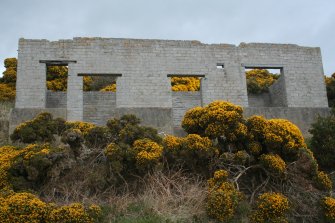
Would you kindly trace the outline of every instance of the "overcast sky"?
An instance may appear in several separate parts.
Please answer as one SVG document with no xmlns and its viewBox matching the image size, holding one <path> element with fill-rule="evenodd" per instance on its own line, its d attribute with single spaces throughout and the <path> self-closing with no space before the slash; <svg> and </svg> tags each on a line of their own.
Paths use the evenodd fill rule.
<svg viewBox="0 0 335 223">
<path fill-rule="evenodd" d="M 228 43 L 237 45 L 241 42 L 248 42 L 291 43 L 306 46 L 321 46 L 325 74 L 329 75 L 335 72 L 335 0 L 163 0 L 45 0 L 0 0 L 0 25 L 2 29 L 0 36 L 0 62 L 9 57 L 17 57 L 18 38 L 43 39 L 55 40 L 62 39 L 71 39 L 75 37 L 103 37 L 128 38 L 198 40 L 205 43 Z M 0 72 L 4 71 L 1 65 Z"/>
</svg>

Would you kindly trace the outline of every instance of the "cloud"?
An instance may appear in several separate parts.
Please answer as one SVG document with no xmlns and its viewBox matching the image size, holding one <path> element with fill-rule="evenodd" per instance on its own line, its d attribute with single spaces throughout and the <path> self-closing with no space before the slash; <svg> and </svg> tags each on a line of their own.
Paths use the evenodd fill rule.
<svg viewBox="0 0 335 223">
<path fill-rule="evenodd" d="M 238 44 L 242 42 L 260 42 L 291 43 L 308 46 L 320 46 L 322 50 L 325 73 L 330 74 L 335 72 L 335 54 L 333 50 L 335 46 L 334 36 L 335 32 L 333 21 L 335 21 L 335 2 L 331 0 L 322 0 L 318 1 L 310 0 L 284 0 L 280 1 L 270 0 L 236 0 L 232 1 L 224 0 L 143 0 L 139 1 L 121 0 L 71 0 L 48 1 L 44 0 L 1 0 L 0 7 L 0 23 L 2 30 L 0 37 L 0 61 L 8 57 L 16 56 L 17 45 L 19 37 L 39 39 L 43 38 L 53 40 L 84 36 L 94 36 L 124 38 L 176 39 L 199 40 L 206 43 L 227 43 Z"/>
</svg>

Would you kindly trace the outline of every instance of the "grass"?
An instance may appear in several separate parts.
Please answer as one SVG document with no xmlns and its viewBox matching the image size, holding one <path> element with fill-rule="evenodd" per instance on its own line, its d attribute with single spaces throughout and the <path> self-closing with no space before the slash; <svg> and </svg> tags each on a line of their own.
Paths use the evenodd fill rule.
<svg viewBox="0 0 335 223">
<path fill-rule="evenodd" d="M 14 108 L 14 101 L 3 101 L 5 102 L 0 102 L 0 119 L 3 120 L 7 120 L 9 119 L 10 109 Z"/>
</svg>

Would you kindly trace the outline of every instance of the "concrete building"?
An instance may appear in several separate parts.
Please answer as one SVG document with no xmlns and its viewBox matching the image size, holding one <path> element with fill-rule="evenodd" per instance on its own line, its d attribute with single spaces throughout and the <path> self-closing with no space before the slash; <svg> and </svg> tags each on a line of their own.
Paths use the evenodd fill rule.
<svg viewBox="0 0 335 223">
<path fill-rule="evenodd" d="M 11 131 L 18 123 L 31 118 L 41 111 L 48 111 L 59 117 L 63 117 L 69 120 L 80 120 L 103 124 L 111 117 L 117 117 L 126 113 L 133 113 L 142 119 L 145 124 L 153 126 L 166 133 L 178 133 L 180 129 L 180 122 L 186 110 L 192 107 L 205 105 L 215 100 L 226 100 L 245 107 L 245 115 L 261 114 L 269 118 L 287 118 L 300 127 L 305 135 L 317 115 L 325 115 L 329 114 L 320 48 L 316 47 L 303 47 L 291 44 L 242 43 L 238 46 L 227 44 L 204 44 L 198 41 L 149 40 L 105 38 L 75 38 L 71 40 L 62 40 L 56 41 L 19 39 L 16 103 L 11 115 L 10 126 Z M 245 73 L 248 68 L 280 69 L 281 75 L 278 81 L 270 87 L 269 93 L 248 96 Z M 49 92 L 46 88 L 46 69 L 47 65 L 67 65 L 69 71 L 67 92 Z M 88 74 L 94 76 L 116 76 L 117 92 L 83 92 L 83 76 Z M 170 78 L 174 76 L 192 76 L 201 77 L 201 90 L 196 92 L 172 92 Z"/>
</svg>

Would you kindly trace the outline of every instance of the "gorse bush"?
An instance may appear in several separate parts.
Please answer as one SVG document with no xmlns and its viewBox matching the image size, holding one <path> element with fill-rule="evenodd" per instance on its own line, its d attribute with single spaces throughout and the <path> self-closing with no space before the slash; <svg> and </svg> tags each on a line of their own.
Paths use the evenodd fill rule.
<svg viewBox="0 0 335 223">
<path fill-rule="evenodd" d="M 6 69 L 3 73 L 3 77 L 0 78 L 0 101 L 13 101 L 15 98 L 16 92 L 15 88 L 16 82 L 17 62 L 16 58 L 8 58 L 4 60 L 4 65 Z"/>
<path fill-rule="evenodd" d="M 279 75 L 270 73 L 268 70 L 264 69 L 252 69 L 254 70 L 246 71 L 247 87 L 248 93 L 258 94 L 264 92 L 268 92 L 270 86 L 280 77 Z"/>
<path fill-rule="evenodd" d="M 272 153 L 277 154 L 285 160 L 292 160 L 296 159 L 300 148 L 306 148 L 305 142 L 301 132 L 297 126 L 290 122 L 286 120 L 280 119 L 273 119 L 267 120 L 260 116 L 253 116 L 248 119 L 246 124 L 248 127 L 249 149 L 252 154 L 256 155 L 260 155 L 263 153 Z"/>
<path fill-rule="evenodd" d="M 323 201 L 322 199 L 322 205 L 321 203 L 323 210 L 323 214 L 325 218 L 326 221 L 330 223 L 334 223 L 335 221 L 335 199 L 332 197 L 324 197 Z"/>
<path fill-rule="evenodd" d="M 275 193 L 271 192 L 273 193 L 265 193 L 259 196 L 257 201 L 255 210 L 254 211 L 251 216 L 251 222 L 260 223 L 269 223 L 288 222 L 286 216 L 288 214 L 289 208 L 290 208 L 288 199 L 283 195 L 280 193 Z"/>
<path fill-rule="evenodd" d="M 97 222 L 101 214 L 101 210 L 99 206 L 93 205 L 89 208 L 85 208 L 82 204 L 76 203 L 65 206 L 58 207 L 52 204 L 48 204 L 42 201 L 36 196 L 30 193 L 12 193 L 11 195 L 4 197 L 0 197 L 1 204 L 0 211 L 0 221 L 4 223 L 10 223 L 14 222 L 19 223 L 24 223 L 28 222 L 37 223 L 58 223 L 62 222 L 67 223 L 92 223 Z"/>
<path fill-rule="evenodd" d="M 190 134 L 185 137 L 165 136 L 163 143 L 165 149 L 164 151 L 164 155 L 170 165 L 175 166 L 183 167 L 183 169 L 197 172 L 198 173 L 202 173 L 206 175 L 208 173 L 210 164 L 213 159 L 218 156 L 219 153 L 217 148 L 213 146 L 212 141 L 207 137 L 202 137 L 196 134 Z"/>
<path fill-rule="evenodd" d="M 281 178 L 285 176 L 286 172 L 286 164 L 284 160 L 282 160 L 280 156 L 276 154 L 277 155 L 269 154 L 263 154 L 260 158 L 260 162 L 264 167 L 265 169 L 275 176 L 279 177 Z"/>
<path fill-rule="evenodd" d="M 89 223 L 98 222 L 95 220 L 98 220 L 101 213 L 101 208 L 95 205 L 88 208 L 85 208 L 82 204 L 78 203 L 74 203 L 67 206 L 64 206 L 56 208 L 50 211 L 50 213 L 47 218 L 47 223 L 60 223 L 58 222 L 67 223 Z"/>
<path fill-rule="evenodd" d="M 325 80 L 327 93 L 328 101 L 330 107 L 334 107 L 335 105 L 335 73 L 330 76 L 332 77 L 326 77 L 325 75 Z"/>
<path fill-rule="evenodd" d="M 5 199 L 17 191 L 41 190 L 40 194 L 48 200 L 58 199 L 68 204 L 70 200 L 76 203 L 64 206 L 57 206 L 45 203 L 47 207 L 44 222 L 87 222 L 102 221 L 98 216 L 101 210 L 97 207 L 90 208 L 77 202 L 91 198 L 109 203 L 114 196 L 123 196 L 125 192 L 134 196 L 143 197 L 141 193 L 144 187 L 151 187 L 145 179 L 159 172 L 163 175 L 167 173 L 172 174 L 179 172 L 187 179 L 191 175 L 194 182 L 203 182 L 196 187 L 208 193 L 202 192 L 202 211 L 207 211 L 208 217 L 223 222 L 244 222 L 249 216 L 252 222 L 287 222 L 287 215 L 298 222 L 310 215 L 316 216 L 316 211 L 306 208 L 310 204 L 315 206 L 315 200 L 323 198 L 332 188 L 332 182 L 326 172 L 321 171 L 312 151 L 307 148 L 300 130 L 293 124 L 286 120 L 278 119 L 266 119 L 260 116 L 243 117 L 243 108 L 228 102 L 216 101 L 205 106 L 192 109 L 186 113 L 182 125 L 188 134 L 183 137 L 168 135 L 163 138 L 153 128 L 140 125 L 140 121 L 135 115 L 126 115 L 108 120 L 106 127 L 84 122 L 67 122 L 62 119 L 53 119 L 49 113 L 42 113 L 35 118 L 20 125 L 12 135 L 13 140 L 25 143 L 36 143 L 27 145 L 20 143 L 21 147 L 0 146 L 0 198 Z M 165 194 L 180 194 L 179 185 L 174 182 L 164 178 L 167 185 L 161 185 Z M 151 189 L 150 202 L 158 203 L 156 196 L 163 191 Z M 288 197 L 292 203 L 292 214 L 289 210 Z M 155 181 L 155 185 L 160 185 L 161 181 Z M 157 215 L 165 219 L 158 210 Z M 279 193 L 267 193 L 267 191 L 276 191 Z M 207 179 L 207 188 L 204 186 Z M 42 142 L 50 144 L 37 144 Z M 180 213 L 184 211 L 181 206 Z"/>
<path fill-rule="evenodd" d="M 47 204 L 42 201 L 32 194 L 28 193 L 14 193 L 14 194 L 4 198 L 0 197 L 1 204 L 0 211 L 0 218 L 1 222 L 6 223 L 13 223 L 11 222 L 24 223 L 28 222 L 37 223 L 44 222 L 47 216 L 48 212 L 48 208 Z"/>
<path fill-rule="evenodd" d="M 49 113 L 45 112 L 38 115 L 33 119 L 29 121 L 21 123 L 20 125 L 16 127 L 10 137 L 12 141 L 19 141 L 24 143 L 43 142 L 50 142 L 55 139 L 53 135 L 56 134 L 58 129 L 56 124 L 59 123 L 54 121 L 52 115 Z"/>
<path fill-rule="evenodd" d="M 243 194 L 235 188 L 233 183 L 227 181 L 228 173 L 224 170 L 219 170 L 214 173 L 214 177 L 208 181 L 209 188 L 207 200 L 207 212 L 209 216 L 222 222 L 227 222 L 231 220 L 234 216 L 237 207 L 239 203 L 243 198 Z"/>
<path fill-rule="evenodd" d="M 197 77 L 172 77 L 171 80 L 172 91 L 199 91 L 200 87 L 200 79 Z"/>
<path fill-rule="evenodd" d="M 131 148 L 130 152 L 134 155 L 136 162 L 136 167 L 140 170 L 144 171 L 153 169 L 160 162 L 161 162 L 162 157 L 163 147 L 155 142 L 149 139 L 138 139 L 140 140 L 136 140 Z"/>
</svg>

